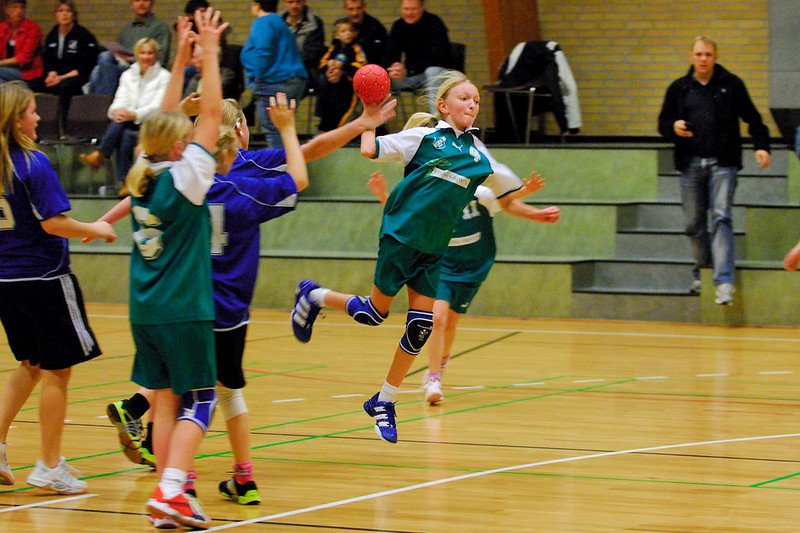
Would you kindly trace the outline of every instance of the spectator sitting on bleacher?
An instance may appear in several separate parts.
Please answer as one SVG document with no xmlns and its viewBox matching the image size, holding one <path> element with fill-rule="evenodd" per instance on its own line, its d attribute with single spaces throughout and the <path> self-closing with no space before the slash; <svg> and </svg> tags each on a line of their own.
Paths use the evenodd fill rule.
<svg viewBox="0 0 800 533">
<path fill-rule="evenodd" d="M 193 49 L 191 64 L 193 68 L 193 75 L 188 79 L 184 85 L 183 96 L 185 98 L 194 93 L 198 95 L 201 91 L 202 65 L 202 48 L 196 43 Z M 241 95 L 241 92 L 236 74 L 232 69 L 220 64 L 220 79 L 222 86 L 223 98 L 238 100 Z"/>
<path fill-rule="evenodd" d="M 135 19 L 122 28 L 115 43 L 102 43 L 107 48 L 111 48 L 99 54 L 97 65 L 92 72 L 87 93 L 115 95 L 122 73 L 128 69 L 135 58 L 132 52 L 134 45 L 143 38 L 149 38 L 156 41 L 160 51 L 158 59 L 162 66 L 168 64 L 171 39 L 171 33 L 169 27 L 152 13 L 154 0 L 131 0 L 131 8 L 135 15 Z"/>
<path fill-rule="evenodd" d="M 346 15 L 353 24 L 357 34 L 355 42 L 360 45 L 363 50 L 368 62 L 385 66 L 385 62 L 386 48 L 388 40 L 388 32 L 380 21 L 366 12 L 366 0 L 344 0 L 343 5 Z"/>
<path fill-rule="evenodd" d="M 286 10 L 282 15 L 283 20 L 289 27 L 294 37 L 308 75 L 308 81 L 307 90 L 316 88 L 318 66 L 325 49 L 324 23 L 321 18 L 312 13 L 306 4 L 306 0 L 283 0 Z"/>
<path fill-rule="evenodd" d="M 426 11 L 423 0 L 401 0 L 400 5 L 401 18 L 395 21 L 390 29 L 386 60 L 387 70 L 391 80 L 391 87 L 393 92 L 404 90 L 417 90 L 425 86 L 430 114 L 436 114 L 436 95 L 439 84 L 427 82 L 451 66 L 453 61 L 450 41 L 448 37 L 448 29 L 440 17 Z M 402 54 L 406 59 L 401 63 Z"/>
<path fill-rule="evenodd" d="M 97 170 L 101 165 L 104 158 L 116 152 L 116 177 L 118 181 L 123 182 L 134 161 L 134 153 L 137 142 L 140 123 L 160 108 L 170 77 L 170 72 L 163 68 L 157 60 L 159 48 L 157 42 L 150 38 L 142 38 L 134 46 L 135 63 L 122 74 L 117 92 L 108 111 L 108 117 L 112 120 L 96 149 L 90 153 L 80 155 L 81 160 L 89 167 Z"/>
<path fill-rule="evenodd" d="M 357 33 L 352 22 L 347 17 L 335 21 L 334 41 L 320 61 L 319 72 L 318 96 L 316 103 L 316 115 L 321 118 L 318 127 L 320 132 L 330 131 L 345 124 L 353 114 L 357 103 L 352 82 L 353 76 L 358 69 L 366 63 L 366 58 L 360 45 L 354 42 Z"/>
<path fill-rule="evenodd" d="M 42 31 L 39 25 L 26 17 L 26 0 L 6 0 L 5 10 L 6 20 L 0 23 L 0 82 L 15 80 L 23 80 L 30 86 L 40 80 L 44 73 L 41 52 Z"/>
<path fill-rule="evenodd" d="M 62 121 L 66 118 L 71 97 L 82 94 L 82 86 L 87 83 L 90 74 L 96 63 L 100 48 L 96 37 L 88 30 L 78 23 L 78 12 L 73 0 L 57 0 L 55 14 L 56 24 L 45 38 L 43 56 L 45 76 L 39 87 L 33 87 L 37 91 L 59 95 Z"/>
</svg>

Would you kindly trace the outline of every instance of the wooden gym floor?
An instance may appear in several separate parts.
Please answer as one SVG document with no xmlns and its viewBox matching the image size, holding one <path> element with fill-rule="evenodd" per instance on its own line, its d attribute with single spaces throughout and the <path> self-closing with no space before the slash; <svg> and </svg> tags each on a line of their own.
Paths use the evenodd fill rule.
<svg viewBox="0 0 800 533">
<path fill-rule="evenodd" d="M 465 317 L 444 382 L 445 401 L 433 408 L 422 401 L 420 382 L 424 351 L 397 401 L 399 444 L 379 442 L 361 405 L 381 384 L 401 331 L 403 317 L 395 313 L 382 328 L 361 327 L 335 311 L 316 323 L 314 339 L 304 346 L 292 338 L 286 311 L 256 311 L 249 331 L 246 363 L 256 476 L 264 503 L 246 508 L 220 498 L 216 483 L 228 477 L 232 462 L 222 420 L 218 416 L 197 458 L 198 494 L 217 531 L 395 531 L 399 532 L 524 531 L 773 531 L 797 531 L 800 482 L 800 360 L 800 331 L 794 329 L 740 328 L 677 324 Z M 9 437 L 8 455 L 18 483 L 0 492 L 0 532 L 105 531 L 151 531 L 143 505 L 157 479 L 150 469 L 132 464 L 118 450 L 116 433 L 104 415 L 106 404 L 131 394 L 137 388 L 128 381 L 133 352 L 125 306 L 89 305 L 90 320 L 105 352 L 98 360 L 74 368 L 63 453 L 89 484 L 88 494 L 62 497 L 26 487 L 25 479 L 39 454 L 36 392 L 17 418 Z M 15 367 L 4 336 L 0 336 L 0 376 Z"/>
</svg>

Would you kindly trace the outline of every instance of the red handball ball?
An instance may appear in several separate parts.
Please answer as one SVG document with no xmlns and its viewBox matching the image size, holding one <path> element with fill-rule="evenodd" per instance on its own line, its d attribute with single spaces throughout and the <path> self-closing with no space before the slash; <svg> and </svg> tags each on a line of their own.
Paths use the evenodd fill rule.
<svg viewBox="0 0 800 533">
<path fill-rule="evenodd" d="M 375 64 L 366 64 L 357 70 L 353 78 L 353 86 L 356 93 L 365 105 L 380 103 L 384 101 L 389 93 L 391 84 L 389 76 L 386 70 L 380 66 Z"/>
</svg>

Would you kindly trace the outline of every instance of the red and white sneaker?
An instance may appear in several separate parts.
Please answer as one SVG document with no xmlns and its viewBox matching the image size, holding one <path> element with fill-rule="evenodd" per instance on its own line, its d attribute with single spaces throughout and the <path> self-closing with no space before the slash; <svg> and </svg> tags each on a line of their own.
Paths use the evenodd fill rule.
<svg viewBox="0 0 800 533">
<path fill-rule="evenodd" d="M 176 529 L 180 528 L 180 524 L 175 520 L 168 516 L 156 516 L 151 514 L 149 518 L 154 528 L 163 530 L 168 529 Z"/>
<path fill-rule="evenodd" d="M 209 517 L 205 515 L 198 501 L 190 495 L 183 493 L 169 499 L 164 497 L 160 487 L 157 486 L 146 505 L 148 511 L 154 517 L 169 517 L 183 525 L 201 529 L 207 529 L 210 525 L 212 521 Z"/>
</svg>

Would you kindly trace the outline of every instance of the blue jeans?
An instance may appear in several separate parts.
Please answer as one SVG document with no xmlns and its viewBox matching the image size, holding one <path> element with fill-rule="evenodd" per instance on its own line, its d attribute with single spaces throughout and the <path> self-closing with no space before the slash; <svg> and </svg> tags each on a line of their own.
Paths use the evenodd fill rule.
<svg viewBox="0 0 800 533">
<path fill-rule="evenodd" d="M 21 71 L 17 68 L 9 67 L 0 67 L 0 82 L 15 81 L 22 79 L 21 75 Z"/>
<path fill-rule="evenodd" d="M 94 94 L 105 94 L 113 97 L 118 87 L 120 77 L 124 71 L 128 69 L 130 65 L 119 62 L 114 54 L 108 51 L 104 51 L 99 54 L 97 62 L 90 75 L 89 86 L 89 93 Z"/>
<path fill-rule="evenodd" d="M 268 147 L 273 148 L 282 148 L 283 144 L 278 130 L 272 123 L 268 116 L 269 98 L 279 92 L 284 92 L 289 100 L 294 99 L 299 103 L 305 92 L 307 81 L 305 78 L 295 77 L 275 83 L 271 83 L 257 80 L 253 81 L 250 86 L 254 98 L 256 109 L 256 116 L 260 127 L 265 134 L 265 139 Z"/>
<path fill-rule="evenodd" d="M 690 238 L 695 261 L 693 272 L 695 279 L 699 279 L 699 268 L 713 266 L 713 284 L 733 283 L 735 248 L 732 221 L 732 204 L 737 182 L 737 168 L 719 166 L 714 158 L 693 157 L 688 168 L 681 173 L 680 185 L 686 233 Z M 708 226 L 708 213 L 711 209 L 711 230 Z"/>
<path fill-rule="evenodd" d="M 133 122 L 130 121 L 118 123 L 112 121 L 107 128 L 103 137 L 97 145 L 97 149 L 107 157 L 116 152 L 116 179 L 122 183 L 125 179 L 128 172 L 134 163 L 135 149 L 138 142 L 139 126 Z"/>
<path fill-rule="evenodd" d="M 403 90 L 410 90 L 414 91 L 425 88 L 425 93 L 430 113 L 436 115 L 437 111 L 436 100 L 436 93 L 441 85 L 441 81 L 434 82 L 429 84 L 428 81 L 444 71 L 444 67 L 432 66 L 425 69 L 423 73 L 405 77 L 401 80 L 391 79 L 391 91 L 396 92 Z"/>
</svg>

